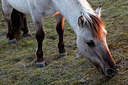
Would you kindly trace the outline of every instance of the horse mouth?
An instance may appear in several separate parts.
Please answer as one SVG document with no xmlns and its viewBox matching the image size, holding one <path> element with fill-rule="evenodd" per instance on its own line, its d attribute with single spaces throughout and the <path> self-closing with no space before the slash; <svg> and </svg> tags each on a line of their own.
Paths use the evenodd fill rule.
<svg viewBox="0 0 128 85">
<path fill-rule="evenodd" d="M 102 75 L 104 75 L 108 78 L 111 78 L 114 77 L 118 72 L 117 68 L 116 70 L 112 68 L 108 68 L 104 74 Z"/>
</svg>

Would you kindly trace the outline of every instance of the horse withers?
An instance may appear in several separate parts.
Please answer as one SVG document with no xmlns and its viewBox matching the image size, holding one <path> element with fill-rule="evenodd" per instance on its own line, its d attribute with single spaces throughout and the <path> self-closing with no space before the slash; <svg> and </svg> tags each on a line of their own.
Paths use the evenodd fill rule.
<svg viewBox="0 0 128 85">
<path fill-rule="evenodd" d="M 117 73 L 116 66 L 115 62 L 109 50 L 106 40 L 107 30 L 106 32 L 104 24 L 100 17 L 101 13 L 101 5 L 95 12 L 92 8 L 89 3 L 85 0 L 2 0 L 2 7 L 5 18 L 7 22 L 7 24 L 10 24 L 11 19 L 11 15 L 12 11 L 14 8 L 18 11 L 24 14 L 30 14 L 32 17 L 32 19 L 36 29 L 36 37 L 38 44 L 38 48 L 36 53 L 37 57 L 37 59 L 36 63 L 38 67 L 42 67 L 45 66 L 45 62 L 43 58 L 42 43 L 43 39 L 44 41 L 44 36 L 43 23 L 45 16 L 51 15 L 55 15 L 56 21 L 57 21 L 57 25 L 56 29 L 59 36 L 58 49 L 59 47 L 59 55 L 62 56 L 66 55 L 63 41 L 64 23 L 64 16 L 68 22 L 73 29 L 76 34 L 77 38 L 77 46 L 81 54 L 89 59 L 98 69 L 102 74 L 108 77 L 112 77 L 113 76 Z"/>
</svg>

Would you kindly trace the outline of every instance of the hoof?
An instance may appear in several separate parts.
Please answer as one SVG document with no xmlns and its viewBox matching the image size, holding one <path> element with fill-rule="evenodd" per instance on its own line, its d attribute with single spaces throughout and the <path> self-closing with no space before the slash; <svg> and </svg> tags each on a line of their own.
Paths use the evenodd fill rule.
<svg viewBox="0 0 128 85">
<path fill-rule="evenodd" d="M 41 68 L 46 66 L 46 63 L 44 62 L 36 62 L 36 66 L 37 68 Z"/>
<path fill-rule="evenodd" d="M 23 34 L 23 37 L 31 37 L 32 35 L 30 32 L 26 34 Z"/>
<path fill-rule="evenodd" d="M 16 44 L 17 42 L 17 40 L 15 39 L 11 39 L 13 40 L 9 40 L 9 44 Z"/>
<path fill-rule="evenodd" d="M 67 53 L 60 53 L 58 57 L 59 58 L 61 58 L 67 56 Z"/>
</svg>

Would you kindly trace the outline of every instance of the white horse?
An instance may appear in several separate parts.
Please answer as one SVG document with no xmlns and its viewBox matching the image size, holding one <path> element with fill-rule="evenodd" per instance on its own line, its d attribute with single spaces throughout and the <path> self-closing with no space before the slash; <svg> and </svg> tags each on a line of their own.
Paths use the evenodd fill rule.
<svg viewBox="0 0 128 85">
<path fill-rule="evenodd" d="M 95 12 L 92 8 L 89 3 L 85 0 L 2 0 L 2 6 L 4 15 L 6 20 L 8 24 L 9 27 L 10 23 L 12 10 L 15 8 L 18 11 L 23 13 L 24 14 L 30 14 L 32 17 L 32 19 L 36 29 L 36 37 L 38 44 L 38 48 L 36 53 L 37 55 L 37 66 L 45 66 L 45 62 L 43 59 L 42 42 L 44 38 L 43 22 L 45 17 L 46 16 L 51 15 L 55 15 L 57 22 L 57 27 L 56 27 L 58 35 L 59 35 L 59 41 L 58 46 L 60 55 L 63 56 L 65 55 L 65 52 L 63 40 L 64 22 L 64 16 L 68 22 L 73 29 L 76 34 L 77 38 L 77 44 L 78 48 L 82 55 L 88 58 L 98 69 L 101 72 L 106 76 L 110 77 L 114 76 L 117 71 L 116 70 L 116 65 L 107 45 L 106 38 L 107 32 L 105 29 L 103 22 L 100 17 L 101 11 L 101 5 Z"/>
</svg>

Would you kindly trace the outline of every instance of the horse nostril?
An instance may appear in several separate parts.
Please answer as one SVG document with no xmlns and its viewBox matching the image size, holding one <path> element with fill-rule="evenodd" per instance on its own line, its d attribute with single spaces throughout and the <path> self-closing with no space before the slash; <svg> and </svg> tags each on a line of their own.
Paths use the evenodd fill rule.
<svg viewBox="0 0 128 85">
<path fill-rule="evenodd" d="M 111 77 L 116 76 L 114 75 L 118 72 L 117 71 L 111 68 L 109 68 L 108 70 L 107 68 L 107 73 L 109 77 Z"/>
<path fill-rule="evenodd" d="M 112 69 L 107 69 L 107 73 L 110 74 L 114 73 L 115 71 Z"/>
</svg>

